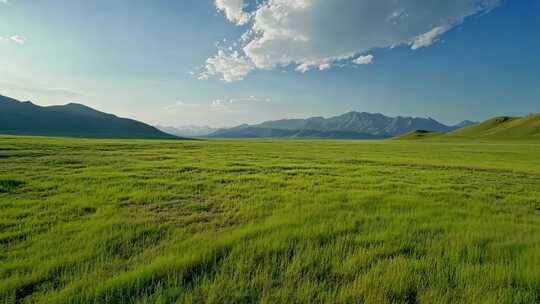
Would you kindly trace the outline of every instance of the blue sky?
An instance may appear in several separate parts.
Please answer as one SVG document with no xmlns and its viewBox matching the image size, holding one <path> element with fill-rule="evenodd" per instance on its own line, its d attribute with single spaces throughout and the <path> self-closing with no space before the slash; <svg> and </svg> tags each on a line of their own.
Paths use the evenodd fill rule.
<svg viewBox="0 0 540 304">
<path fill-rule="evenodd" d="M 157 0 L 153 1 L 111 0 L 8 0 L 0 2 L 0 93 L 44 105 L 80 102 L 101 110 L 155 124 L 177 126 L 193 124 L 200 125 L 225 126 L 289 117 L 329 116 L 353 110 L 382 113 L 388 115 L 432 117 L 447 123 L 456 123 L 464 119 L 481 120 L 497 115 L 521 115 L 540 111 L 540 2 L 533 0 L 458 0 L 442 4 L 426 0 L 406 0 L 397 8 L 394 0 L 339 0 L 322 2 L 318 0 L 270 0 L 254 2 L 238 0 Z"/>
</svg>

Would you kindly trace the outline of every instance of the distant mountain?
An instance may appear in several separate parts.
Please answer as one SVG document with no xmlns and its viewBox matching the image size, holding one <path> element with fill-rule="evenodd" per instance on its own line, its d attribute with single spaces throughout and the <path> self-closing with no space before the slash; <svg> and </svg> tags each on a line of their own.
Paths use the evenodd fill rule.
<svg viewBox="0 0 540 304">
<path fill-rule="evenodd" d="M 101 112 L 80 104 L 72 103 L 61 106 L 52 106 L 44 107 L 36 105 L 28 101 L 24 102 L 0 95 L 0 134 L 23 135 L 57 136 L 101 138 L 134 138 L 157 139 L 169 139 L 177 137 L 164 133 L 149 125 L 130 119 L 120 118 L 114 115 Z"/>
<path fill-rule="evenodd" d="M 328 138 L 351 139 L 368 139 L 385 138 L 399 136 L 417 130 L 422 130 L 442 132 L 448 132 L 460 128 L 460 126 L 448 126 L 438 122 L 431 118 L 395 117 L 388 117 L 378 113 L 374 114 L 362 112 L 350 112 L 339 116 L 329 118 L 317 117 L 305 119 L 289 119 L 264 122 L 257 125 L 243 125 L 232 128 L 219 130 L 209 135 L 209 137 L 220 138 L 267 138 L 271 137 L 280 138 Z M 467 124 L 472 123 L 467 121 L 461 124 Z"/>
<path fill-rule="evenodd" d="M 306 138 L 337 139 L 379 139 L 381 137 L 370 134 L 362 133 L 351 131 L 324 131 L 308 129 L 283 129 L 265 128 L 245 126 L 239 126 L 239 127 L 228 129 L 223 129 L 215 132 L 207 137 L 220 138 Z"/>
<path fill-rule="evenodd" d="M 166 133 L 177 136 L 184 137 L 203 137 L 208 135 L 218 130 L 217 128 L 213 128 L 206 126 L 188 126 L 174 127 L 160 126 L 156 126 L 156 128 Z"/>
<path fill-rule="evenodd" d="M 453 127 L 457 127 L 455 128 L 459 129 L 467 127 L 478 124 L 480 122 L 476 122 L 468 120 L 465 120 L 463 121 Z"/>
<path fill-rule="evenodd" d="M 529 139 L 540 140 L 540 113 L 536 114 L 531 114 L 525 117 L 497 117 L 475 125 L 460 129 L 445 135 L 444 138 L 496 139 L 517 139 L 524 140 Z"/>
</svg>

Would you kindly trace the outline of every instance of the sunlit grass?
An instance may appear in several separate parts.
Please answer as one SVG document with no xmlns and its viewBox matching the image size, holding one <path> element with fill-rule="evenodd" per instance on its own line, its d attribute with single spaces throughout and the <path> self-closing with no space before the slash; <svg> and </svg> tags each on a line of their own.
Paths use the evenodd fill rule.
<svg viewBox="0 0 540 304">
<path fill-rule="evenodd" d="M 359 303 L 540 303 L 540 145 L 532 143 L 412 142 L 384 141 L 130 141 L 0 137 L 0 303 L 34 302 L 45 303 L 235 303 L 242 302 L 289 303 L 324 302 Z"/>
</svg>

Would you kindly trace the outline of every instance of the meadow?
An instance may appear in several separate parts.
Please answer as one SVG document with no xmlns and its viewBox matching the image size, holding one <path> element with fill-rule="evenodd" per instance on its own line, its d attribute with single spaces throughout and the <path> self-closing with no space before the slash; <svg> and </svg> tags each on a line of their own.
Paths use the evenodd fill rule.
<svg viewBox="0 0 540 304">
<path fill-rule="evenodd" d="M 0 303 L 540 303 L 540 142 L 513 141 L 391 141 L 249 140 L 187 141 L 101 140 L 0 136 Z"/>
</svg>

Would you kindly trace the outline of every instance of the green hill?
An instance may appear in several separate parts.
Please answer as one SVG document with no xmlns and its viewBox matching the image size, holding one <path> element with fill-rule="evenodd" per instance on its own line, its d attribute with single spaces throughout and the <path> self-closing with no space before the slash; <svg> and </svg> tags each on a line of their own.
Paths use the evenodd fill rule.
<svg viewBox="0 0 540 304">
<path fill-rule="evenodd" d="M 434 131 L 421 130 L 417 130 L 408 133 L 404 135 L 397 137 L 393 138 L 396 140 L 414 140 L 429 139 L 439 137 L 444 135 L 446 133 Z"/>
<path fill-rule="evenodd" d="M 490 139 L 520 140 L 535 139 L 540 139 L 540 113 L 532 114 L 525 117 L 497 117 L 476 125 L 471 126 L 451 132 L 445 135 L 444 138 L 461 138 L 465 139 L 469 138 Z"/>
<path fill-rule="evenodd" d="M 396 140 L 417 140 L 426 139 L 449 140 L 455 139 L 472 140 L 476 139 L 493 140 L 540 140 L 540 112 L 523 117 L 512 117 L 504 116 L 493 118 L 481 123 L 468 126 L 448 133 L 432 131 L 420 130 L 413 131 L 401 136 L 393 138 Z"/>
<path fill-rule="evenodd" d="M 28 101 L 24 102 L 0 95 L 0 134 L 21 135 L 54 136 L 101 138 L 133 138 L 156 139 L 171 139 L 177 137 L 164 133 L 153 127 L 135 120 L 118 117 L 114 115 L 101 112 L 83 105 L 72 103 L 65 105 L 44 107 L 36 105 Z"/>
</svg>

